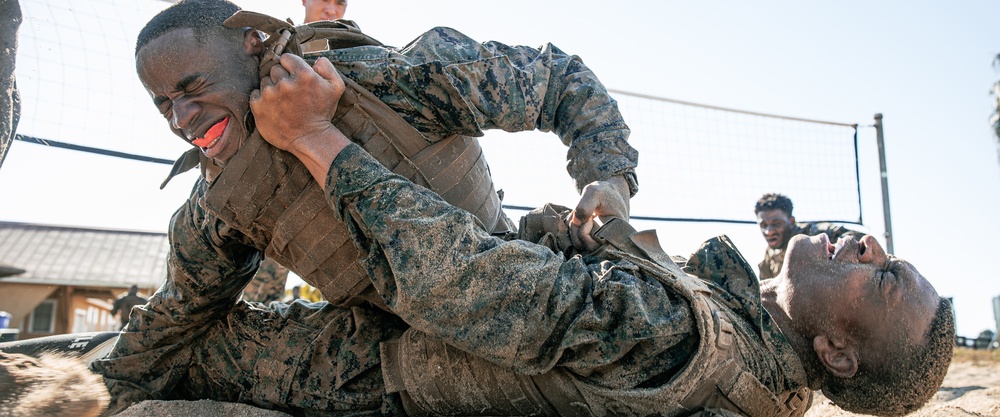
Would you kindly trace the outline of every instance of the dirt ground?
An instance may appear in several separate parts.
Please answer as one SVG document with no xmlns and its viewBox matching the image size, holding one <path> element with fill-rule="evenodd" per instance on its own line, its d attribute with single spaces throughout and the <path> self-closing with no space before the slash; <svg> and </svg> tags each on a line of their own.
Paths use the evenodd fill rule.
<svg viewBox="0 0 1000 417">
<path fill-rule="evenodd" d="M 968 349 L 958 349 L 954 361 L 941 389 L 925 407 L 909 416 L 917 417 L 1000 417 L 1000 351 L 987 352 Z M 208 415 L 226 417 L 286 417 L 286 414 L 239 404 L 223 403 L 211 401 L 173 401 L 169 402 L 155 401 L 148 401 L 137 404 L 117 415 L 117 417 L 161 417 L 187 415 Z M 806 413 L 806 417 L 853 417 L 862 415 L 847 412 L 834 405 L 821 394 L 817 393 L 811 409 Z"/>
</svg>

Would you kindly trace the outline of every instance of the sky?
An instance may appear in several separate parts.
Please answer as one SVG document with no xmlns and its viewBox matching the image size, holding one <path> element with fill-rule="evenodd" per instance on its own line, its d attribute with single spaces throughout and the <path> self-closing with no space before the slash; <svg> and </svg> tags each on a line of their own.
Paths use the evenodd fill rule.
<svg viewBox="0 0 1000 417">
<path fill-rule="evenodd" d="M 537 46 L 550 42 L 566 52 L 579 55 L 608 88 L 717 106 L 797 117 L 860 124 L 863 229 L 885 242 L 878 160 L 874 153 L 873 114 L 884 114 L 886 166 L 895 254 L 914 263 L 943 296 L 954 297 L 959 335 L 972 336 L 995 326 L 990 299 L 1000 295 L 1000 275 L 997 264 L 1000 197 L 1000 166 L 996 141 L 990 129 L 991 86 L 1000 76 L 991 61 L 1000 51 L 1000 2 L 862 1 L 815 2 L 561 1 L 507 1 L 501 2 L 352 0 L 345 16 L 357 22 L 366 33 L 388 45 L 403 46 L 431 26 L 450 26 L 480 41 Z M 169 217 L 190 190 L 193 173 L 177 178 L 162 191 L 157 190 L 167 166 L 122 160 L 16 142 L 0 171 L 0 187 L 5 193 L 0 220 L 121 229 L 165 231 Z M 170 159 L 184 150 L 183 144 L 169 133 L 132 73 L 134 63 L 127 59 L 99 62 L 44 43 L 18 55 L 18 83 L 47 92 L 40 98 L 25 97 L 25 131 L 74 143 Z M 706 237 L 729 234 L 751 264 L 759 262 L 766 246 L 755 224 L 639 222 L 638 228 L 656 228 L 666 252 L 686 256 Z M 56 0 L 23 0 L 35 18 L 22 26 L 22 49 L 29 29 L 111 10 L 142 24 L 163 2 L 144 2 L 133 12 L 114 5 L 114 0 L 92 1 L 71 0 L 73 15 L 40 6 Z M 516 176 L 522 142 L 490 133 L 483 141 L 499 189 L 530 202 L 536 185 Z M 562 192 L 544 195 L 570 206 L 575 196 L 563 168 L 562 146 L 554 136 L 538 153 L 551 154 L 551 171 L 544 171 Z M 130 51 L 137 27 L 116 28 L 99 25 L 64 39 L 97 39 Z M 299 0 L 244 0 L 235 2 L 247 9 L 301 22 L 302 12 Z M 635 201 L 644 208 L 684 198 L 667 190 L 644 186 L 640 170 L 640 192 Z M 69 121 L 54 122 L 49 100 L 76 103 Z M 100 81 L 77 74 L 107 64 L 110 76 Z M 61 86 L 47 86 L 36 80 L 52 77 L 65 80 Z M 807 164 L 797 168 L 812 176 L 822 167 Z M 108 86 L 125 99 L 103 97 Z M 747 201 L 746 220 L 753 221 L 752 201 Z M 641 158 L 640 167 L 657 162 Z"/>
</svg>

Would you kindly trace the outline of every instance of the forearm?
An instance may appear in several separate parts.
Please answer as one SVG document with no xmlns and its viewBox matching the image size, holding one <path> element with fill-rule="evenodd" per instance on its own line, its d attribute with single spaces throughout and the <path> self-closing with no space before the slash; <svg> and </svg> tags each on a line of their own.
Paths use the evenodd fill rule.
<svg viewBox="0 0 1000 417">
<path fill-rule="evenodd" d="M 550 44 L 540 49 L 524 46 L 511 46 L 496 42 L 479 43 L 452 29 L 436 28 L 424 34 L 399 54 L 390 54 L 391 61 L 376 55 L 360 62 L 346 51 L 342 57 L 331 52 L 343 70 L 379 96 L 414 126 L 429 137 L 445 137 L 455 133 L 479 137 L 485 130 L 500 129 L 510 132 L 537 130 L 556 133 L 569 148 L 567 169 L 576 182 L 578 190 L 590 183 L 621 175 L 633 175 L 638 153 L 627 142 L 630 132 L 615 102 L 595 74 L 576 56 L 567 54 Z M 383 80 L 388 72 L 394 80 Z"/>
<path fill-rule="evenodd" d="M 506 47 L 493 43 L 492 47 L 501 53 L 509 54 L 515 68 L 513 72 L 518 85 L 532 85 L 524 91 L 525 103 L 524 123 L 531 128 L 556 133 L 569 148 L 567 155 L 567 170 L 576 183 L 578 191 L 591 182 L 620 177 L 630 176 L 626 189 L 630 193 L 625 197 L 631 197 L 635 190 L 634 170 L 637 165 L 638 153 L 627 142 L 630 132 L 617 106 L 603 84 L 578 56 L 567 54 L 550 43 L 540 50 L 517 47 Z"/>
<path fill-rule="evenodd" d="M 108 358 L 93 363 L 96 371 L 104 375 L 113 394 L 120 392 L 125 396 L 156 397 L 168 394 L 185 376 L 191 360 L 190 347 L 195 344 L 209 325 L 225 316 L 237 301 L 243 288 L 252 277 L 259 262 L 259 252 L 240 241 L 233 231 L 207 217 L 199 208 L 196 194 L 172 218 L 169 237 L 170 249 L 166 282 L 149 300 L 146 305 L 137 307 Z M 142 391 L 141 396 L 133 391 Z"/>
<path fill-rule="evenodd" d="M 338 129 L 331 123 L 326 129 L 301 137 L 292 144 L 287 150 L 298 158 L 306 167 L 320 186 L 325 188 L 327 180 L 327 175 L 334 160 L 344 148 L 352 142 Z"/>
<path fill-rule="evenodd" d="M 629 198 L 638 190 L 634 172 L 638 161 L 638 152 L 627 143 L 630 131 L 614 100 L 593 72 L 576 56 L 557 55 L 555 62 L 561 65 L 554 67 L 546 100 L 555 102 L 546 104 L 546 108 L 552 121 L 552 128 L 569 147 L 567 154 L 567 170 L 576 183 L 578 190 L 592 182 L 614 178 L 628 179 L 626 190 Z M 548 128 L 543 124 L 543 130 Z"/>
<path fill-rule="evenodd" d="M 326 187 L 330 202 L 343 217 L 356 243 L 368 257 L 363 260 L 375 287 L 392 310 L 410 325 L 468 352 L 522 372 L 538 373 L 562 361 L 568 366 L 593 367 L 616 360 L 638 344 L 676 343 L 669 333 L 676 329 L 657 327 L 665 318 L 660 314 L 677 315 L 673 302 L 656 280 L 640 279 L 616 268 L 590 266 L 580 258 L 566 259 L 543 246 L 523 241 L 506 242 L 480 231 L 471 215 L 446 203 L 433 193 L 387 171 L 357 146 L 350 146 L 334 161 Z"/>
</svg>

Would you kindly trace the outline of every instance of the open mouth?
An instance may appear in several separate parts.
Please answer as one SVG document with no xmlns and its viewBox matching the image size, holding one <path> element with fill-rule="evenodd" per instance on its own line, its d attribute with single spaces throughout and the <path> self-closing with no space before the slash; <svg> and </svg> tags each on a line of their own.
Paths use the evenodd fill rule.
<svg viewBox="0 0 1000 417">
<path fill-rule="evenodd" d="M 218 140 L 223 134 L 231 118 L 227 117 L 214 125 L 206 132 L 205 136 L 196 139 L 192 141 L 193 144 L 203 149 L 207 149 L 215 145 Z"/>
</svg>

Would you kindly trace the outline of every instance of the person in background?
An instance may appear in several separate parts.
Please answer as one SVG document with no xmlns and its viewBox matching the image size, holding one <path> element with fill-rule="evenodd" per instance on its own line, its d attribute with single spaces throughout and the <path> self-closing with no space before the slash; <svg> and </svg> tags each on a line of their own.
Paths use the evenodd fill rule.
<svg viewBox="0 0 1000 417">
<path fill-rule="evenodd" d="M 111 311 L 111 315 L 118 315 L 122 327 L 124 327 L 128 320 L 130 312 L 134 306 L 146 304 L 148 300 L 145 298 L 138 295 L 138 287 L 132 284 L 127 293 L 121 294 L 114 302 Z"/>
<path fill-rule="evenodd" d="M 309 23 L 317 21 L 342 19 L 346 12 L 348 4 L 348 0 L 302 0 L 303 7 L 305 8 L 305 23 Z"/>
<path fill-rule="evenodd" d="M 291 289 L 291 294 L 287 302 L 293 302 L 297 300 L 301 299 L 301 287 L 299 286 L 293 286 Z"/>
<path fill-rule="evenodd" d="M 836 242 L 839 238 L 852 236 L 858 239 L 864 236 L 864 233 L 848 229 L 829 222 L 812 222 L 796 223 L 793 213 L 793 203 L 789 198 L 781 194 L 769 193 L 763 196 L 757 201 L 754 211 L 762 234 L 768 245 L 764 258 L 759 265 L 759 279 L 764 280 L 776 277 L 782 268 L 786 249 L 791 238 L 796 235 L 803 234 L 809 236 L 826 234 L 831 242 Z"/>
<path fill-rule="evenodd" d="M 346 12 L 347 4 L 347 0 L 301 0 L 305 9 L 305 18 L 304 23 L 310 23 L 320 21 L 342 19 Z M 327 40 L 314 40 L 303 44 L 302 46 L 305 53 L 325 50 L 329 48 Z"/>
<path fill-rule="evenodd" d="M 261 265 L 253 279 L 244 290 L 243 299 L 248 301 L 261 303 L 266 305 L 274 301 L 281 301 L 284 295 L 289 269 L 281 265 L 271 258 L 263 258 Z"/>
</svg>

